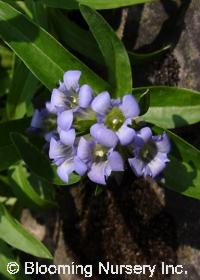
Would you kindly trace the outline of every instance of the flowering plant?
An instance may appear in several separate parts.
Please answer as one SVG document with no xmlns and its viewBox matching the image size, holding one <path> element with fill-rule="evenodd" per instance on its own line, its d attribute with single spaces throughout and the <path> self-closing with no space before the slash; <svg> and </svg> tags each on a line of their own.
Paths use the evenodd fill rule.
<svg viewBox="0 0 200 280">
<path fill-rule="evenodd" d="M 124 171 L 126 162 L 129 164 L 136 176 L 146 176 L 156 177 L 165 168 L 166 164 L 169 160 L 167 155 L 170 151 L 170 142 L 166 133 L 158 136 L 153 136 L 152 130 L 145 124 L 141 122 L 139 117 L 140 111 L 139 105 L 135 98 L 130 94 L 125 94 L 123 98 L 111 99 L 110 94 L 106 91 L 100 93 L 96 96 L 92 89 L 89 85 L 85 84 L 80 87 L 79 80 L 82 72 L 70 70 L 64 74 L 64 82 L 60 83 L 59 87 L 53 90 L 50 102 L 46 102 L 46 108 L 40 111 L 36 110 L 32 118 L 31 127 L 41 129 L 45 127 L 45 120 L 56 117 L 56 127 L 51 131 L 45 131 L 44 136 L 46 140 L 50 142 L 49 147 L 49 156 L 57 166 L 57 172 L 62 181 L 68 183 L 70 175 L 74 172 L 81 176 L 87 174 L 91 181 L 99 184 L 106 185 L 106 181 L 113 171 Z M 84 123 L 84 136 L 77 136 L 83 129 L 83 121 Z"/>
<path fill-rule="evenodd" d="M 55 193 L 58 186 L 66 186 L 78 184 L 82 178 L 89 178 L 96 186 L 112 184 L 130 168 L 135 177 L 152 177 L 161 182 L 164 186 L 189 197 L 200 199 L 200 151 L 175 133 L 177 128 L 198 123 L 200 119 L 200 93 L 189 89 L 166 86 L 149 86 L 136 88 L 133 84 L 133 70 L 136 64 L 141 64 L 156 59 L 168 50 L 168 46 L 152 53 L 138 54 L 127 50 L 113 29 L 96 9 L 108 9 L 149 2 L 151 0 L 79 0 L 59 1 L 55 0 L 21 1 L 0 1 L 0 33 L 1 37 L 0 48 L 1 63 L 0 120 L 1 135 L 0 140 L 0 180 L 1 184 L 0 195 L 0 251 L 4 264 L 15 259 L 15 251 L 11 250 L 10 246 L 33 256 L 52 259 L 52 255 L 44 245 L 23 228 L 17 215 L 24 207 L 39 210 L 57 206 Z M 73 9 L 78 13 L 78 21 L 73 20 Z M 9 275 L 0 267 L 0 273 L 11 279 Z M 79 20 L 85 23 L 81 27 Z M 83 28 L 87 24 L 89 29 Z M 24 279 L 19 275 L 19 279 Z"/>
</svg>

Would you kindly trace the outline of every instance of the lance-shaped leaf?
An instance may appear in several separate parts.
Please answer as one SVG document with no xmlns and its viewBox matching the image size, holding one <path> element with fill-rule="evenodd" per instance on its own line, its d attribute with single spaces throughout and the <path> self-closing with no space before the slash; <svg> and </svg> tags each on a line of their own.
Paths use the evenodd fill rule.
<svg viewBox="0 0 200 280">
<path fill-rule="evenodd" d="M 70 9 L 77 9 L 79 8 L 79 4 L 83 4 L 91 7 L 95 9 L 109 9 L 122 7 L 126 6 L 139 4 L 152 2 L 152 0 L 66 0 L 37 0 L 49 6 L 57 8 Z"/>
<path fill-rule="evenodd" d="M 16 258 L 13 253 L 13 250 L 5 242 L 0 239 L 0 274 L 1 274 L 7 278 L 5 279 L 18 280 L 30 280 L 30 278 L 29 278 L 23 274 L 23 273 L 21 268 L 17 274 L 11 274 L 7 271 L 7 267 L 8 263 L 17 261 L 19 267 L 21 267 L 20 263 L 16 259 Z M 4 279 L 3 277 L 2 279 Z"/>
<path fill-rule="evenodd" d="M 11 165 L 15 163 L 16 161 L 20 159 L 20 157 L 17 152 L 16 149 L 10 139 L 10 132 L 18 132 L 25 133 L 30 123 L 30 119 L 27 118 L 19 120 L 11 121 L 0 123 L 0 129 L 1 133 L 0 142 L 0 170 L 2 170 L 6 169 Z"/>
<path fill-rule="evenodd" d="M 140 111 L 140 115 L 144 115 L 148 110 L 150 105 L 150 95 L 148 90 L 146 90 L 140 97 L 138 102 L 139 102 Z"/>
<path fill-rule="evenodd" d="M 100 65 L 104 65 L 104 61 L 102 55 L 96 42 L 94 38 L 90 32 L 77 25 L 77 23 L 71 20 L 65 15 L 63 15 L 60 11 L 55 9 L 51 9 L 50 12 L 51 16 L 51 20 L 56 31 L 61 41 L 65 43 L 67 47 L 69 47 L 78 52 L 84 56 L 96 62 Z M 139 64 L 143 64 L 159 58 L 169 50 L 170 44 L 160 49 L 150 53 L 137 53 L 128 51 L 128 53 L 131 65 Z M 87 52 L 85 51 L 87 48 Z"/>
<path fill-rule="evenodd" d="M 2 45 L 0 45 L 0 85 L 1 83 L 0 92 L 0 96 L 7 94 L 9 88 L 10 78 L 10 72 L 12 64 L 13 58 L 13 53 L 4 46 Z"/>
<path fill-rule="evenodd" d="M 7 169 L 8 167 L 17 162 L 20 158 L 20 157 L 17 152 L 15 146 L 11 144 L 9 145 L 8 145 L 0 147 L 0 171 Z"/>
<path fill-rule="evenodd" d="M 143 94 L 145 90 L 149 90 L 148 92 L 150 96 L 150 106 L 148 112 L 142 117 L 147 121 L 163 128 L 172 128 L 184 126 L 188 124 L 192 124 L 196 123 L 200 121 L 200 93 L 189 89 L 185 89 L 172 87 L 162 86 L 157 86 L 153 87 L 138 88 L 133 90 L 133 94 L 139 95 Z"/>
<path fill-rule="evenodd" d="M 42 152 L 27 139 L 29 138 L 27 138 L 21 134 L 17 133 L 12 133 L 11 136 L 12 141 L 18 152 L 20 156 L 24 161 L 30 170 L 39 177 L 47 181 L 57 185 L 69 185 L 74 184 L 80 181 L 80 176 L 73 174 L 69 177 L 69 181 L 68 184 L 65 183 L 61 181 L 56 173 L 55 168 L 51 165 L 50 161 L 44 153 Z"/>
<path fill-rule="evenodd" d="M 170 45 L 166 45 L 158 50 L 147 53 L 140 53 L 132 52 L 128 52 L 131 65 L 140 64 L 144 64 L 148 62 L 150 62 L 159 58 L 163 55 L 167 53 L 169 50 L 171 46 Z"/>
<path fill-rule="evenodd" d="M 24 117 L 27 112 L 28 114 L 28 109 L 30 106 L 31 100 L 34 95 L 36 92 L 39 86 L 39 82 L 35 76 L 30 72 L 21 60 L 16 59 L 16 66 L 15 64 L 11 85 L 8 96 L 7 103 L 7 115 L 8 119 L 19 119 Z"/>
<path fill-rule="evenodd" d="M 6 47 L 2 45 L 0 45 L 0 58 L 1 58 L 0 62 L 0 66 L 3 68 L 4 68 L 8 69 L 12 67 L 13 55 L 13 53 Z"/>
<path fill-rule="evenodd" d="M 45 246 L 38 240 L 25 230 L 19 222 L 12 217 L 3 205 L 4 204 L 0 204 L 0 238 L 13 247 L 32 255 L 43 258 L 52 259 L 52 255 L 51 254 Z"/>
<path fill-rule="evenodd" d="M 44 5 L 38 1 L 26 0 L 25 1 L 25 3 L 31 14 L 31 17 L 34 21 L 47 30 L 48 30 L 48 22 L 46 9 L 45 5 Z"/>
<path fill-rule="evenodd" d="M 15 61 L 10 89 L 7 101 L 7 115 L 8 119 L 18 119 L 23 117 L 29 110 L 32 98 L 36 92 L 40 84 L 38 80 L 30 71 L 24 64 L 20 59 L 15 56 Z M 46 26 L 46 14 L 43 10 L 43 5 L 40 3 L 36 3 L 30 0 L 26 0 L 24 4 L 26 8 L 26 5 L 30 10 L 28 14 L 31 18 L 33 18 L 37 23 L 41 23 L 42 26 Z"/>
<path fill-rule="evenodd" d="M 165 186 L 172 190 L 193 198 L 200 199 L 200 151 L 180 137 L 170 131 L 166 131 L 172 143 L 171 152 L 169 155 L 170 161 L 167 165 L 167 168 L 164 170 Z M 158 128 L 159 127 L 154 127 L 154 131 L 158 133 L 162 133 L 162 129 Z"/>
<path fill-rule="evenodd" d="M 16 132 L 25 133 L 30 124 L 30 118 L 25 118 L 18 120 L 8 121 L 0 123 L 0 129 L 1 133 L 0 142 L 0 147 L 6 146 L 7 145 L 12 144 L 12 143 L 10 139 L 10 133 L 12 132 Z"/>
<path fill-rule="evenodd" d="M 80 5 L 80 10 L 97 42 L 104 58 L 106 66 L 108 71 L 109 81 L 112 87 L 111 88 L 113 96 L 121 96 L 132 91 L 132 76 L 130 63 L 128 55 L 125 48 L 123 44 L 109 25 L 99 13 L 89 7 Z"/>
<path fill-rule="evenodd" d="M 57 83 L 63 76 L 64 72 L 68 70 L 77 69 L 82 71 L 81 83 L 87 83 L 97 91 L 104 90 L 109 86 L 91 70 L 62 46 L 59 42 L 54 39 L 51 35 L 28 19 L 22 14 L 8 4 L 0 0 L 0 35 L 9 46 L 20 58 L 33 73 L 45 86 L 51 90 L 55 87 Z"/>
<path fill-rule="evenodd" d="M 11 168 L 10 172 L 12 173 L 10 174 L 12 179 L 9 179 L 7 183 L 8 183 L 9 187 L 12 189 L 16 196 L 21 202 L 21 204 L 27 207 L 37 209 L 52 207 L 56 205 L 54 202 L 45 198 L 41 197 L 37 191 L 36 184 L 36 180 L 33 180 L 33 179 L 30 173 L 26 170 L 25 166 L 23 166 L 23 163 L 19 163 Z M 48 183 L 46 182 L 45 181 L 46 189 L 50 187 Z M 41 183 L 39 179 L 37 183 Z"/>
<path fill-rule="evenodd" d="M 71 20 L 65 15 L 60 11 L 55 9 L 50 9 L 51 21 L 60 40 L 68 47 L 69 47 L 74 50 L 86 57 L 96 62 L 100 65 L 104 64 L 104 60 L 96 42 L 94 38 L 91 33 L 87 30 L 86 30 L 81 27 L 75 22 Z"/>
</svg>

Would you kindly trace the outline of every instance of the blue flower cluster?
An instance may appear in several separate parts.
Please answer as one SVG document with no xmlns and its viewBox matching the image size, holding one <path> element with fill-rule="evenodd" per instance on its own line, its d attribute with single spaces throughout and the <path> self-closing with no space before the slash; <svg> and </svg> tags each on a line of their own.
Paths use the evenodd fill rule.
<svg viewBox="0 0 200 280">
<path fill-rule="evenodd" d="M 136 176 L 148 176 L 155 177 L 165 168 L 166 164 L 169 160 L 167 156 L 170 150 L 170 141 L 165 133 L 158 136 L 153 136 L 151 129 L 146 127 L 136 130 L 134 124 L 140 113 L 140 108 L 135 98 L 130 94 L 124 95 L 122 99 L 111 99 L 110 94 L 105 91 L 95 96 L 92 88 L 88 85 L 79 86 L 79 80 L 82 72 L 73 70 L 75 71 L 67 71 L 64 75 L 64 82 L 60 83 L 59 87 L 53 90 L 50 102 L 46 102 L 46 108 L 40 111 L 36 110 L 32 120 L 31 127 L 44 128 L 45 120 L 49 114 L 56 117 L 56 129 L 45 132 L 45 139 L 50 142 L 49 152 L 49 156 L 53 163 L 57 165 L 57 171 L 58 175 L 64 182 L 68 182 L 70 173 L 75 172 L 81 176 L 86 174 L 93 182 L 104 185 L 113 171 L 124 171 L 126 162 L 130 166 Z"/>
</svg>

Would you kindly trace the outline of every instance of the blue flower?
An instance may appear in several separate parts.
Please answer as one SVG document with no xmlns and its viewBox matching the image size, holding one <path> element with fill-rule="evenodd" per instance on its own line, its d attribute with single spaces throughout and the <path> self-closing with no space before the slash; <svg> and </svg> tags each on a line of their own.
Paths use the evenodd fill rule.
<svg viewBox="0 0 200 280">
<path fill-rule="evenodd" d="M 137 177 L 142 176 L 146 177 L 149 176 L 154 178 L 166 167 L 166 163 L 169 162 L 167 155 L 170 151 L 170 143 L 168 137 L 166 133 L 158 136 L 153 136 L 150 127 L 145 127 L 140 130 L 137 134 L 135 138 L 133 153 L 134 157 L 128 159 L 130 166 Z"/>
<path fill-rule="evenodd" d="M 50 133 L 45 134 L 46 140 L 50 142 L 49 156 L 53 163 L 57 165 L 57 171 L 58 175 L 64 182 L 68 182 L 71 173 L 75 172 L 81 176 L 87 174 L 90 180 L 99 184 L 106 185 L 108 178 L 112 172 L 124 171 L 124 160 L 128 160 L 129 164 L 136 176 L 146 176 L 156 177 L 165 167 L 169 160 L 167 155 L 170 150 L 170 143 L 166 133 L 154 137 L 151 130 L 148 126 L 136 132 L 133 125 L 134 120 L 139 116 L 140 111 L 139 106 L 135 98 L 130 94 L 126 94 L 122 98 L 112 99 L 107 91 L 101 93 L 95 97 L 92 89 L 87 85 L 80 86 L 79 83 L 81 72 L 74 70 L 65 72 L 64 77 L 64 81 L 60 83 L 59 87 L 53 90 L 50 102 L 46 102 L 46 109 L 42 111 L 36 111 L 32 120 L 32 126 Z M 84 134 L 88 134 L 84 137 L 78 138 L 79 133 Z M 126 156 L 131 147 L 131 157 Z M 47 118 L 54 115 L 54 118 Z M 54 125 L 54 130 L 51 129 Z"/>
<path fill-rule="evenodd" d="M 79 82 L 81 74 L 81 71 L 73 70 L 72 70 L 70 71 L 65 72 L 64 77 L 64 82 L 59 84 L 61 85 L 57 88 L 53 89 L 51 97 L 51 101 L 48 105 L 50 110 L 56 111 L 57 113 L 61 113 L 67 110 L 69 110 L 76 111 L 79 107 L 83 108 L 87 108 L 90 104 L 92 100 L 93 96 L 93 92 L 91 88 L 87 85 L 82 85 L 80 88 Z"/>
<path fill-rule="evenodd" d="M 49 111 L 55 112 L 56 110 L 57 116 L 57 130 L 59 134 L 61 141 L 66 145 L 72 145 L 75 139 L 76 135 L 75 130 L 73 127 L 74 123 L 74 119 L 78 117 L 83 119 L 88 112 L 88 108 L 90 107 L 91 102 L 93 98 L 93 91 L 89 85 L 85 84 L 79 87 L 79 80 L 81 75 L 81 71 L 72 70 L 74 71 L 69 71 L 65 72 L 64 77 L 64 82 L 59 84 L 61 85 L 58 88 L 53 90 L 51 98 L 51 102 L 47 103 L 46 105 Z"/>
<path fill-rule="evenodd" d="M 52 137 L 50 141 L 49 156 L 49 158 L 53 160 L 53 163 L 57 165 L 57 173 L 61 180 L 67 183 L 69 179 L 69 175 L 74 171 L 81 176 L 83 176 L 87 170 L 87 167 L 85 163 L 78 158 L 77 153 L 77 148 L 76 143 L 73 143 L 73 145 L 65 145 L 59 140 L 57 140 Z"/>
<path fill-rule="evenodd" d="M 112 100 L 108 92 L 103 92 L 94 98 L 91 104 L 92 109 L 97 113 L 97 118 L 98 122 L 92 126 L 90 130 L 90 134 L 97 140 L 97 142 L 107 147 L 115 147 L 119 143 L 123 146 L 130 144 L 133 140 L 135 136 L 135 130 L 128 126 L 132 124 L 132 119 L 138 116 L 140 112 L 138 103 L 132 95 L 128 94 L 123 97 L 122 100 L 118 99 Z"/>
<path fill-rule="evenodd" d="M 43 129 L 45 128 L 44 121 L 45 119 L 48 115 L 48 111 L 45 109 L 40 109 L 42 110 L 36 109 L 34 112 L 34 113 L 32 117 L 31 124 L 31 128 L 36 129 Z"/>
<path fill-rule="evenodd" d="M 88 174 L 89 179 L 94 182 L 99 184 L 106 185 L 106 181 L 107 179 L 110 175 L 112 171 L 124 171 L 124 165 L 123 160 L 120 154 L 112 149 L 113 148 L 109 149 L 108 148 L 99 144 L 93 139 L 86 140 L 84 137 L 81 137 L 78 145 L 77 154 L 80 160 L 86 164 L 88 171 L 87 176 Z"/>
<path fill-rule="evenodd" d="M 31 123 L 30 125 L 29 132 L 39 133 L 40 134 L 44 137 L 47 142 L 50 142 L 51 137 L 56 137 L 57 133 L 57 131 L 55 123 L 55 114 L 52 114 L 54 113 L 48 111 L 46 108 L 41 108 L 43 109 L 36 109 L 32 117 Z"/>
</svg>

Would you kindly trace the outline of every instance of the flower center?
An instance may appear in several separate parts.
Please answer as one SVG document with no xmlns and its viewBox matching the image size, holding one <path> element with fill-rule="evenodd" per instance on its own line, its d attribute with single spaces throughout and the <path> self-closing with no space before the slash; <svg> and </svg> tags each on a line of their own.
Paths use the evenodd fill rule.
<svg viewBox="0 0 200 280">
<path fill-rule="evenodd" d="M 78 96 L 74 95 L 70 95 L 72 96 L 68 97 L 68 100 L 70 104 L 70 108 L 72 109 L 76 107 L 78 104 Z"/>
<path fill-rule="evenodd" d="M 117 131 L 123 124 L 125 120 L 125 118 L 122 112 L 119 108 L 115 107 L 108 113 L 108 115 L 106 117 L 105 122 L 106 126 L 111 129 L 115 131 Z"/>
<path fill-rule="evenodd" d="M 96 144 L 93 155 L 94 157 L 94 161 L 97 162 L 105 161 L 107 158 L 107 149 L 102 146 L 98 144 Z"/>
<path fill-rule="evenodd" d="M 157 148 L 154 142 L 152 141 L 150 141 L 144 145 L 141 149 L 140 151 L 140 155 L 142 159 L 144 162 L 148 163 L 154 159 L 157 153 Z"/>
<path fill-rule="evenodd" d="M 78 132 L 83 131 L 89 131 L 91 126 L 96 123 L 96 116 L 95 112 L 88 108 L 86 109 L 80 109 L 76 112 L 74 113 L 74 117 L 73 126 Z"/>
<path fill-rule="evenodd" d="M 52 115 L 52 114 L 48 116 L 44 119 L 44 125 L 47 131 L 55 130 L 57 127 L 57 117 L 56 115 Z"/>
</svg>

